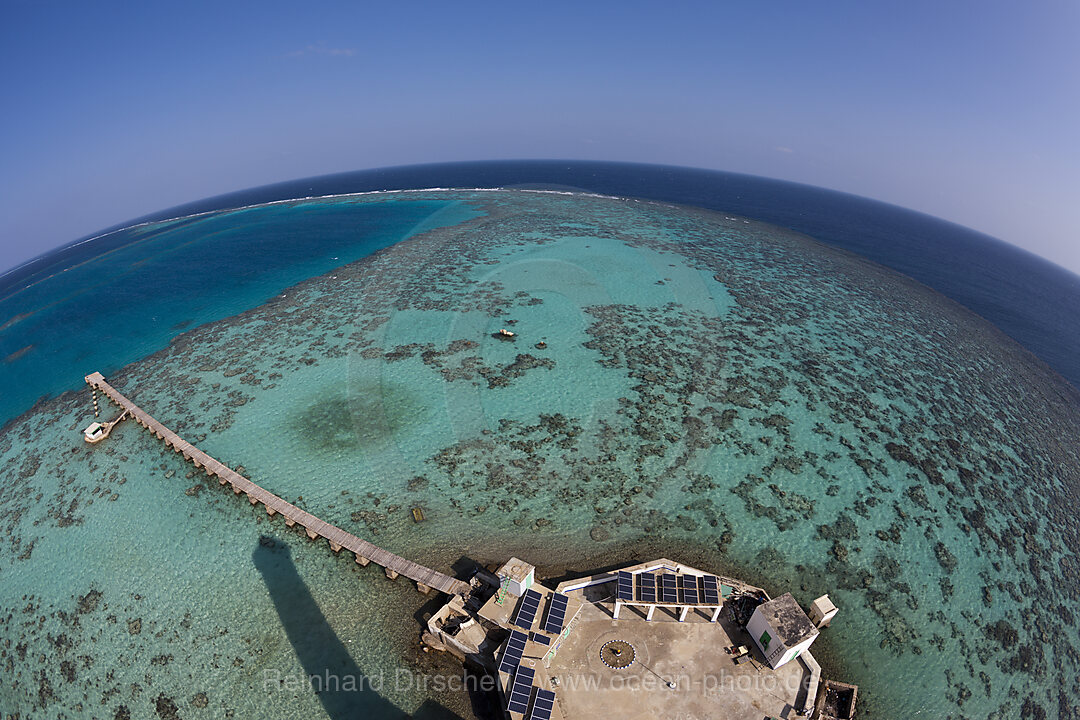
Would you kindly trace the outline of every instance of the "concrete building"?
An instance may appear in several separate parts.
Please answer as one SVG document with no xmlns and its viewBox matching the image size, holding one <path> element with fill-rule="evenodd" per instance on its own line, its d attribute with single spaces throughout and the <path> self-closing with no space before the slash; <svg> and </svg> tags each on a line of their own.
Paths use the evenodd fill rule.
<svg viewBox="0 0 1080 720">
<path fill-rule="evenodd" d="M 828 626 L 834 616 L 837 614 L 838 610 L 827 594 L 816 599 L 812 604 L 809 613 L 809 618 L 819 629 Z"/>
<path fill-rule="evenodd" d="M 520 597 L 533 586 L 535 578 L 535 567 L 515 557 L 511 557 L 497 572 L 502 588 L 511 596 Z"/>
<path fill-rule="evenodd" d="M 759 606 L 755 609 L 747 625 L 747 631 L 766 659 L 772 669 L 779 668 L 797 657 L 810 646 L 820 633 L 789 592 Z"/>
</svg>

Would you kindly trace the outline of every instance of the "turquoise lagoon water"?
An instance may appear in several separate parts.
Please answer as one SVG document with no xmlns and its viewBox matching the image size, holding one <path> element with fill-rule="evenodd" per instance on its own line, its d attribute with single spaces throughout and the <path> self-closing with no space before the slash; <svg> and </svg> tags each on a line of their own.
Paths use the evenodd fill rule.
<svg viewBox="0 0 1080 720">
<path fill-rule="evenodd" d="M 341 228 L 391 202 L 416 211 L 405 240 L 345 255 L 328 242 L 321 255 L 345 264 L 306 266 L 302 281 L 214 318 L 108 376 L 120 390 L 179 433 L 283 497 L 389 549 L 447 571 L 461 556 L 495 562 L 513 554 L 534 560 L 548 576 L 666 554 L 809 601 L 828 591 L 842 612 L 814 648 L 828 675 L 859 684 L 863 717 L 1074 717 L 1078 698 L 1076 529 L 1072 520 L 1078 477 L 1076 391 L 986 322 L 910 279 L 779 228 L 700 210 L 606 198 L 519 192 L 433 192 L 300 202 L 252 211 L 265 242 L 284 242 L 306 213 Z M 87 390 L 49 399 L 7 425 L 0 439 L 6 541 L 0 554 L 1 711 L 31 717 L 472 717 L 467 696 L 422 684 L 455 665 L 419 651 L 417 618 L 434 607 L 410 588 L 296 535 L 202 478 L 138 427 L 122 424 L 104 444 L 90 448 L 79 437 L 92 412 Z M 309 673 L 319 664 L 366 675 L 373 686 L 342 701 L 266 681 Z M 183 303 L 158 310 L 171 326 L 194 315 Z M 243 227 L 253 217 L 227 213 L 199 220 Z M 446 213 L 408 233 L 427 212 Z M 412 523 L 413 506 L 423 507 L 427 522 Z M 500 327 L 518 333 L 513 342 L 496 338 Z"/>
<path fill-rule="evenodd" d="M 71 369 L 93 365 L 106 373 L 162 348 L 183 329 L 228 317 L 263 303 L 290 285 L 366 256 L 420 231 L 467 219 L 472 211 L 462 204 L 442 200 L 398 202 L 404 195 L 384 196 L 385 202 L 357 204 L 346 198 L 268 204 L 138 226 L 99 237 L 68 267 L 46 278 L 0 292 L 0 355 L 8 382 L 6 392 L 0 396 L 0 418 L 7 419 L 27 409 L 38 397 L 55 395 L 74 387 Z"/>
</svg>

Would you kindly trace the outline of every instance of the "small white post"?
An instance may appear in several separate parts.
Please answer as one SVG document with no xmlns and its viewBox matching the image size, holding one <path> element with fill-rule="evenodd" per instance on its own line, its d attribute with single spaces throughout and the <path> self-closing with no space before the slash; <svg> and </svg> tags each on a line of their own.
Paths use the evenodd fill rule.
<svg viewBox="0 0 1080 720">
<path fill-rule="evenodd" d="M 689 611 L 691 607 L 685 606 L 680 609 L 679 621 L 684 622 Z"/>
<path fill-rule="evenodd" d="M 656 605 L 649 605 L 646 617 L 646 621 L 651 621 Z"/>
<path fill-rule="evenodd" d="M 613 619 L 618 620 L 619 618 L 621 607 L 621 603 L 618 599 L 615 602 L 613 614 Z"/>
<path fill-rule="evenodd" d="M 720 613 L 722 609 L 722 605 L 717 605 L 710 621 L 714 623 L 717 622 Z"/>
</svg>

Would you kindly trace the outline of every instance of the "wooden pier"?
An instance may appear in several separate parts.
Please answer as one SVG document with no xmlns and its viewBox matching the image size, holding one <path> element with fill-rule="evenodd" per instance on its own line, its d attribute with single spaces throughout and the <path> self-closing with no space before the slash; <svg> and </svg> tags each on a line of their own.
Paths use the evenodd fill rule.
<svg viewBox="0 0 1080 720">
<path fill-rule="evenodd" d="M 137 406 L 107 383 L 101 373 L 95 372 L 84 378 L 91 387 L 102 392 L 137 422 L 208 475 L 217 477 L 221 485 L 230 485 L 235 495 L 244 494 L 252 505 L 262 504 L 269 516 L 282 515 L 287 527 L 302 526 L 310 539 L 325 538 L 335 553 L 345 549 L 353 553 L 358 564 L 365 566 L 372 562 L 382 567 L 390 580 L 402 575 L 416 582 L 419 590 L 426 594 L 431 588 L 452 595 L 470 593 L 469 584 L 406 559 L 355 536 L 308 513 L 266 490 L 181 438 Z"/>
</svg>

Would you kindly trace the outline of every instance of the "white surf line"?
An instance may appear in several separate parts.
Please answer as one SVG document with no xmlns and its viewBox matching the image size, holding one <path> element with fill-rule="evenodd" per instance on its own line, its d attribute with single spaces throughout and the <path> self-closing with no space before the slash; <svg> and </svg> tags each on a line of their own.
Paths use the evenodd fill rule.
<svg viewBox="0 0 1080 720">
<path fill-rule="evenodd" d="M 108 231 L 47 252 L 46 255 L 71 249 L 117 233 L 155 225 L 169 223 L 217 214 L 225 214 L 274 205 L 316 200 L 335 199 L 373 195 L 407 193 L 451 192 L 520 192 L 634 201 L 641 202 L 639 199 L 585 192 L 518 188 L 509 187 L 469 188 L 433 187 L 391 190 L 360 191 L 348 193 L 303 196 L 206 211 L 167 218 L 146 221 Z M 0 275 L 0 280 L 42 258 L 45 255 L 39 255 L 16 266 Z M 32 286 L 35 282 L 20 288 L 17 292 Z M 59 273 L 53 273 L 38 281 L 47 279 Z"/>
<path fill-rule="evenodd" d="M 336 199 L 371 195 L 440 192 L 498 192 L 505 191 L 591 197 L 595 198 L 632 200 L 633 198 L 582 192 L 504 187 L 475 187 L 467 188 L 431 187 L 390 190 L 359 191 L 347 193 L 301 196 L 227 208 L 223 208 L 167 218 L 145 221 L 106 232 L 84 240 L 76 242 L 61 249 L 66 250 L 119 232 L 157 224 L 161 224 L 216 214 L 223 214 L 262 207 L 312 200 Z M 22 267 L 33 260 L 18 266 Z"/>
</svg>

